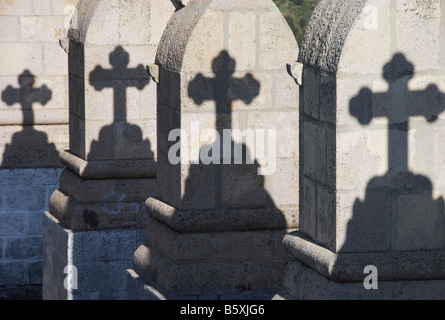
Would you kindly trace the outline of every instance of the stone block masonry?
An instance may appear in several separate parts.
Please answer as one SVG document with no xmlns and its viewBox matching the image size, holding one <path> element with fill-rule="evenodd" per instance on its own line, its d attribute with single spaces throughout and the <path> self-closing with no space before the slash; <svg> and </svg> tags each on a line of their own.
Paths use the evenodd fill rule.
<svg viewBox="0 0 445 320">
<path fill-rule="evenodd" d="M 33 106 L 35 117 L 35 124 L 68 125 L 68 117 L 67 56 L 60 48 L 59 39 L 65 37 L 68 30 L 66 26 L 77 0 L 41 1 L 13 0 L 15 1 L 1 1 L 0 10 L 0 92 L 8 85 L 16 86 L 18 76 L 26 69 L 36 77 L 36 85 L 47 85 L 52 92 L 52 97 L 46 106 L 37 105 Z M 22 125 L 23 123 L 21 115 L 22 111 L 19 103 L 9 105 L 2 99 L 0 105 L 0 117 L 2 125 Z M 58 136 L 50 133 L 50 141 Z M 58 146 L 62 147 L 59 141 Z"/>
<path fill-rule="evenodd" d="M 43 259 L 42 246 L 42 212 L 48 209 L 48 199 L 52 192 L 57 189 L 59 176 L 62 169 L 48 168 L 38 169 L 0 169 L 0 299 L 41 299 L 42 293 L 42 263 Z"/>
<path fill-rule="evenodd" d="M 64 228 L 48 213 L 43 217 L 44 231 L 43 237 L 44 259 L 43 278 L 44 284 L 42 296 L 44 300 L 121 300 L 126 299 L 126 269 L 132 265 L 132 255 L 138 246 L 144 242 L 145 229 L 130 229 L 75 232 Z M 73 267 L 74 272 L 70 275 L 67 266 Z"/>
</svg>

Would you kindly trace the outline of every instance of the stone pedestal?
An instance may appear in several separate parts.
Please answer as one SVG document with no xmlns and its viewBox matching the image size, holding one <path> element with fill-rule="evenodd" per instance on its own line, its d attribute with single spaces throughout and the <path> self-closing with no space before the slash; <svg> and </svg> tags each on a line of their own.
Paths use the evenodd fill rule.
<svg viewBox="0 0 445 320">
<path fill-rule="evenodd" d="M 147 74 L 145 65 L 153 62 L 160 35 L 174 9 L 172 2 L 144 0 L 127 2 L 111 0 L 86 1 L 81 0 L 77 7 L 78 28 L 69 30 L 69 40 L 62 42 L 69 53 L 70 127 L 70 150 L 62 153 L 60 157 L 66 168 L 60 176 L 59 189 L 52 194 L 49 205 L 49 212 L 45 213 L 44 232 L 43 299 L 126 299 L 126 272 L 134 252 L 145 239 L 141 230 L 146 228 L 147 215 L 143 204 L 146 199 L 157 194 L 156 176 L 157 172 L 156 153 L 152 146 L 156 144 L 156 85 Z"/>
<path fill-rule="evenodd" d="M 134 271 L 149 284 L 151 284 L 168 299 L 211 298 L 230 299 L 245 298 L 271 299 L 281 286 L 282 272 L 289 258 L 282 245 L 282 240 L 287 231 L 287 223 L 293 222 L 296 214 L 291 214 L 286 221 L 278 209 L 232 209 L 205 211 L 179 211 L 158 200 L 151 198 L 146 203 L 150 216 L 145 244 L 139 247 L 134 256 Z"/>
<path fill-rule="evenodd" d="M 284 283 L 285 291 L 275 296 L 273 300 L 291 300 L 295 299 L 302 300 L 442 300 L 445 293 L 444 290 L 445 280 L 423 280 L 383 281 L 379 283 L 377 290 L 366 290 L 363 285 L 363 282 L 345 281 L 333 281 L 321 275 L 313 269 L 297 261 L 291 261 L 287 267 Z"/>
<path fill-rule="evenodd" d="M 61 158 L 66 167 L 60 176 L 59 189 L 51 194 L 49 212 L 63 224 L 74 231 L 105 229 L 115 228 L 117 224 L 123 228 L 143 227 L 146 220 L 146 214 L 143 204 L 147 195 L 156 195 L 156 162 L 152 160 L 135 160 L 93 161 L 87 162 L 67 152 L 63 152 Z"/>
<path fill-rule="evenodd" d="M 288 25 L 272 1 L 231 1 L 204 0 L 193 1 L 176 11 L 163 35 L 155 63 L 159 67 L 158 104 L 158 195 L 145 201 L 149 218 L 145 244 L 139 247 L 134 256 L 134 266 L 128 275 L 130 296 L 134 298 L 140 293 L 145 298 L 180 299 L 245 299 L 252 298 L 271 299 L 281 286 L 282 272 L 290 257 L 281 246 L 284 235 L 298 226 L 298 107 L 299 87 L 287 71 L 287 63 L 292 63 L 298 56 L 298 46 Z"/>
<path fill-rule="evenodd" d="M 284 283 L 285 291 L 275 298 L 302 299 L 444 299 L 444 286 L 445 228 L 442 174 L 444 170 L 440 143 L 445 107 L 444 82 L 442 56 L 440 52 L 445 43 L 440 27 L 445 7 L 440 1 L 427 4 L 414 1 L 328 1 L 321 0 L 316 8 L 302 43 L 300 59 L 304 66 L 303 77 L 302 121 L 300 223 L 299 231 L 285 236 L 284 245 L 295 260 L 287 265 Z M 421 44 L 428 54 L 428 59 L 415 48 Z M 367 285 L 372 277 L 375 286 Z"/>
<path fill-rule="evenodd" d="M 66 299 L 106 299 L 126 299 L 126 269 L 131 266 L 132 256 L 137 247 L 144 242 L 145 225 L 147 221 L 147 215 L 143 203 L 147 195 L 156 195 L 156 163 L 152 161 L 107 161 L 87 162 L 65 151 L 60 158 L 67 168 L 61 173 L 58 190 L 50 196 L 49 211 L 45 213 L 43 228 L 44 232 L 43 239 L 43 299 L 53 300 Z M 77 283 L 76 288 L 70 288 L 67 284 L 71 276 Z M 67 267 L 76 270 L 73 275 L 69 275 Z"/>
</svg>

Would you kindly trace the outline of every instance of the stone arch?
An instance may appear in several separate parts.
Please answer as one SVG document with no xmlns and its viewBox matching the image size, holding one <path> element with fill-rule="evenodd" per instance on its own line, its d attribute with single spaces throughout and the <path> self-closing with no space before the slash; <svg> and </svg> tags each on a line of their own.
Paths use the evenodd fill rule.
<svg viewBox="0 0 445 320">
<path fill-rule="evenodd" d="M 78 43 L 104 44 L 112 41 L 112 44 L 133 44 L 138 45 L 147 43 L 157 45 L 168 21 L 174 11 L 175 7 L 172 1 L 134 0 L 114 0 L 110 1 L 98 0 L 86 1 L 80 0 L 77 6 L 77 28 L 71 28 L 68 33 L 68 37 L 72 40 Z"/>
</svg>

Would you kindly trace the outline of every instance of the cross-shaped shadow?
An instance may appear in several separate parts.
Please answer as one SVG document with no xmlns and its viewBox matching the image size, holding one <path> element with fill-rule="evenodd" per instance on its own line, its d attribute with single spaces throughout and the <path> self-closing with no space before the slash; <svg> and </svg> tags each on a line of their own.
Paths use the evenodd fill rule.
<svg viewBox="0 0 445 320">
<path fill-rule="evenodd" d="M 364 203 L 357 199 L 353 208 L 353 215 L 347 226 L 346 241 L 342 247 L 343 251 L 365 250 L 381 251 L 435 250 L 444 248 L 445 239 L 444 202 L 442 197 L 436 200 L 432 198 L 433 185 L 427 177 L 413 173 L 408 168 L 408 134 L 410 118 L 416 116 L 424 116 L 428 122 L 434 122 L 445 109 L 445 95 L 438 90 L 437 86 L 431 85 L 421 91 L 409 91 L 408 83 L 414 75 L 414 65 L 406 59 L 403 54 L 396 54 L 390 62 L 385 65 L 383 72 L 383 76 L 390 86 L 388 92 L 380 93 L 373 93 L 367 88 L 362 89 L 357 96 L 350 101 L 350 113 L 359 120 L 362 125 L 368 125 L 373 118 L 384 117 L 388 119 L 388 171 L 383 177 L 375 177 L 368 183 Z"/>
<path fill-rule="evenodd" d="M 140 64 L 135 68 L 129 68 L 130 57 L 128 52 L 122 46 L 118 46 L 109 54 L 109 61 L 112 67 L 111 69 L 105 69 L 101 66 L 96 66 L 94 70 L 89 73 L 89 82 L 98 92 L 110 87 L 113 91 L 113 110 L 113 118 L 110 124 L 105 126 L 100 129 L 98 140 L 93 140 L 87 158 L 95 160 L 146 160 L 154 158 L 154 154 L 151 148 L 151 143 L 149 139 L 144 139 L 142 130 L 138 125 L 128 122 L 127 115 L 127 89 L 132 87 L 141 91 L 149 84 L 150 80 L 145 68 Z M 113 190 L 105 197 L 101 203 L 101 208 L 110 215 L 117 215 L 130 212 L 135 215 L 141 210 L 142 203 L 133 202 L 126 200 L 126 195 L 119 192 L 119 190 Z M 87 227 L 91 229 L 95 229 L 99 226 L 100 220 L 97 213 L 86 209 L 83 213 L 83 219 Z"/>
<path fill-rule="evenodd" d="M 57 149 L 53 143 L 49 143 L 47 134 L 34 128 L 35 123 L 34 118 L 33 103 L 39 103 L 44 106 L 51 100 L 52 94 L 51 90 L 45 85 L 39 88 L 34 87 L 35 81 L 35 77 L 29 70 L 25 70 L 18 78 L 19 88 L 15 88 L 8 86 L 2 93 L 2 101 L 9 106 L 16 104 L 20 104 L 23 116 L 22 127 L 22 131 L 15 133 L 12 137 L 11 143 L 5 146 L 2 163 L 2 167 L 12 167 L 16 168 L 23 167 L 49 167 L 60 166 Z"/>
<path fill-rule="evenodd" d="M 240 79 L 233 76 L 236 69 L 236 63 L 227 51 L 222 51 L 212 62 L 212 69 L 215 75 L 213 78 L 199 74 L 188 84 L 188 95 L 196 105 L 200 105 L 207 100 L 213 100 L 216 104 L 216 130 L 220 135 L 214 142 L 204 145 L 200 151 L 199 164 L 191 164 L 188 177 L 185 184 L 185 193 L 182 199 L 183 206 L 204 209 L 246 208 L 274 208 L 275 204 L 264 187 L 264 177 L 258 174 L 259 163 L 245 144 L 234 142 L 231 136 L 227 147 L 227 141 L 223 141 L 225 136 L 223 130 L 232 130 L 232 102 L 239 99 L 246 104 L 251 104 L 260 93 L 260 83 L 249 73 Z M 205 163 L 201 160 L 203 156 L 212 159 L 212 163 Z"/>
<path fill-rule="evenodd" d="M 99 139 L 92 142 L 88 157 L 96 159 L 116 159 L 117 148 L 121 154 L 124 149 L 129 155 L 135 155 L 134 159 L 140 159 L 153 158 L 154 154 L 151 148 L 151 144 L 149 140 L 143 138 L 143 134 L 141 128 L 137 125 L 129 123 L 127 119 L 127 88 L 134 87 L 142 91 L 148 84 L 150 80 L 146 71 L 142 64 L 139 65 L 135 68 L 128 68 L 130 58 L 128 53 L 120 46 L 110 53 L 109 59 L 113 69 L 105 69 L 98 65 L 91 73 L 89 77 L 90 83 L 97 91 L 101 91 L 106 88 L 112 88 L 113 92 L 113 102 L 114 118 L 111 124 L 103 127 L 100 131 L 99 135 Z"/>
</svg>

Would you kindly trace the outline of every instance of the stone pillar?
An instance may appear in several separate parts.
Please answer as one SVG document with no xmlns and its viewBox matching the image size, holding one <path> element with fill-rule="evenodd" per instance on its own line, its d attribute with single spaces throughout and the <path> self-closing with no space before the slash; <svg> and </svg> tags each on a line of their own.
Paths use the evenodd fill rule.
<svg viewBox="0 0 445 320">
<path fill-rule="evenodd" d="M 153 63 L 161 33 L 174 9 L 172 2 L 147 0 L 132 1 L 106 0 L 85 1 L 81 0 L 77 7 L 77 19 L 69 32 L 69 40 L 60 42 L 69 53 L 70 149 L 59 156 L 66 168 L 61 174 L 59 189 L 52 194 L 44 220 L 44 244 L 43 299 L 125 299 L 125 275 L 135 249 L 143 242 L 143 229 L 147 220 L 143 204 L 146 198 L 156 194 L 156 85 L 147 74 L 145 64 Z"/>
<path fill-rule="evenodd" d="M 445 100 L 444 54 L 445 34 L 442 27 L 445 17 L 445 3 L 441 1 L 362 0 L 339 1 L 321 0 L 314 12 L 303 41 L 299 59 L 304 65 L 303 79 L 301 159 L 300 230 L 285 237 L 285 246 L 295 259 L 288 265 L 284 283 L 286 291 L 282 296 L 299 299 L 428 299 L 445 297 L 445 258 L 444 183 L 443 140 Z"/>
<path fill-rule="evenodd" d="M 132 298 L 162 299 L 209 298 L 271 298 L 281 285 L 282 271 L 289 258 L 282 245 L 283 236 L 298 225 L 298 133 L 299 121 L 298 106 L 299 88 L 296 82 L 287 72 L 287 65 L 298 58 L 298 45 L 288 25 L 271 0 L 241 1 L 201 0 L 190 2 L 175 13 L 164 33 L 155 60 L 159 68 L 158 103 L 158 168 L 159 194 L 146 200 L 149 217 L 145 244 L 139 247 L 134 256 L 134 269 L 129 271 L 129 285 Z"/>
</svg>

